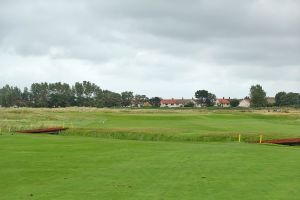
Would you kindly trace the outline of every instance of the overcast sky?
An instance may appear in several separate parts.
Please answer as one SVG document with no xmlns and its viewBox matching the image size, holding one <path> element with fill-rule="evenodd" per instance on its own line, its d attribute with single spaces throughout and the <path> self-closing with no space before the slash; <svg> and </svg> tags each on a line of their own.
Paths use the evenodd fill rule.
<svg viewBox="0 0 300 200">
<path fill-rule="evenodd" d="M 7 83 L 21 87 L 28 86 L 34 82 L 66 82 L 72 84 L 77 81 L 89 80 L 97 84 L 102 88 L 118 92 L 129 90 L 139 94 L 153 96 L 185 98 L 192 97 L 197 89 L 206 89 L 220 97 L 243 97 L 248 95 L 251 84 L 261 84 L 270 97 L 283 90 L 287 91 L 300 92 L 300 0 L 294 0 L 167 0 L 13 0 L 0 0 L 0 87 Z"/>
</svg>

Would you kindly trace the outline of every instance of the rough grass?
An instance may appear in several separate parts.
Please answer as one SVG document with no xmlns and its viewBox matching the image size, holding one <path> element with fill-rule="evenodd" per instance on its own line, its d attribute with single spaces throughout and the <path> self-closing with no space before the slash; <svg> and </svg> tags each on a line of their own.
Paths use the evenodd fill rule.
<svg viewBox="0 0 300 200">
<path fill-rule="evenodd" d="M 107 109 L 85 108 L 47 109 L 24 109 L 0 109 L 0 127 L 2 131 L 11 132 L 21 129 L 26 129 L 55 126 L 63 126 L 71 128 L 62 134 L 65 135 L 74 135 L 89 136 L 105 138 L 130 139 L 135 140 L 170 141 L 236 141 L 239 133 L 242 135 L 242 141 L 258 141 L 259 135 L 263 135 L 265 139 L 296 137 L 300 137 L 300 114 L 299 110 L 289 110 L 285 109 L 280 112 L 270 112 L 267 110 L 229 110 L 186 109 L 182 110 L 160 109 Z"/>
</svg>

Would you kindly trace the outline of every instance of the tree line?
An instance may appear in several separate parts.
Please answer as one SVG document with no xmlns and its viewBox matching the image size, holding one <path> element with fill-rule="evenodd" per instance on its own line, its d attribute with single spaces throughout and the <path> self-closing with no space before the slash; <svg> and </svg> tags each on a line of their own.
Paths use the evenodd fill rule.
<svg viewBox="0 0 300 200">
<path fill-rule="evenodd" d="M 77 82 L 73 85 L 59 82 L 53 83 L 49 83 L 45 82 L 41 83 L 35 83 L 31 84 L 30 88 L 25 87 L 23 90 L 15 86 L 6 85 L 0 89 L 0 106 L 5 107 L 11 107 L 15 106 L 20 107 L 47 107 L 51 108 L 58 107 L 67 107 L 71 106 L 88 107 L 132 107 L 130 106 L 139 107 L 148 106 L 159 107 L 161 99 L 160 97 L 155 97 L 149 98 L 145 95 L 138 94 L 134 95 L 132 91 L 126 91 L 119 93 L 107 90 L 103 90 L 95 84 L 88 81 L 81 82 Z M 288 92 L 280 92 L 275 95 L 275 105 L 270 105 L 267 101 L 266 93 L 263 89 L 261 85 L 253 85 L 250 89 L 250 97 L 251 107 L 282 106 L 300 106 L 300 97 L 299 93 Z M 195 93 L 195 101 L 202 107 L 215 106 L 216 95 L 205 90 L 197 90 Z M 239 105 L 239 99 L 231 99 L 230 101 L 231 107 L 235 107 Z M 194 105 L 190 105 L 192 108 Z"/>
<path fill-rule="evenodd" d="M 249 95 L 251 95 L 244 98 L 250 100 L 250 106 L 253 107 L 257 107 L 286 106 L 295 106 L 299 107 L 300 105 L 300 95 L 299 93 L 289 92 L 288 93 L 284 92 L 278 92 L 275 97 L 275 103 L 271 103 L 267 101 L 267 98 L 266 93 L 263 89 L 261 85 L 257 84 L 258 85 L 252 85 L 250 88 Z M 215 104 L 216 99 L 216 95 L 207 91 L 208 90 L 199 90 L 195 92 L 195 97 L 197 101 L 197 103 L 203 106 L 207 107 L 214 106 Z M 230 106 L 233 107 L 237 107 L 239 104 L 240 100 L 238 99 L 230 99 Z"/>
<path fill-rule="evenodd" d="M 295 106 L 299 107 L 300 105 L 300 95 L 299 93 L 291 92 L 278 92 L 275 96 L 275 103 L 271 103 L 267 101 L 266 94 L 261 85 L 253 85 L 255 86 L 251 86 L 250 91 L 251 106 L 253 107 L 257 107 L 276 106 Z"/>
<path fill-rule="evenodd" d="M 41 83 L 35 83 L 31 84 L 30 88 L 25 87 L 23 90 L 15 86 L 6 85 L 0 89 L 0 105 L 4 107 L 10 107 L 14 106 L 23 107 L 47 107 L 51 108 L 56 107 L 67 107 L 71 106 L 90 107 L 125 107 L 133 105 L 138 106 L 143 106 L 147 101 L 151 105 L 158 106 L 161 99 L 158 97 L 149 98 L 145 95 L 138 95 L 140 94 L 133 95 L 133 92 L 129 91 L 118 93 L 107 90 L 103 90 L 95 84 L 88 81 L 81 82 L 77 82 L 73 85 L 59 82 L 53 83 L 49 83 L 45 82 Z"/>
</svg>

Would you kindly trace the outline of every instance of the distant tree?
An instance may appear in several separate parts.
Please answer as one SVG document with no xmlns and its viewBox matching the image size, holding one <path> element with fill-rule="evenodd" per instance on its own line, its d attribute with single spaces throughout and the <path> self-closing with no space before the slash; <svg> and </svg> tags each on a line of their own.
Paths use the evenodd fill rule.
<svg viewBox="0 0 300 200">
<path fill-rule="evenodd" d="M 74 88 L 73 86 L 73 91 L 75 99 L 74 98 L 75 102 L 75 105 L 78 106 L 83 106 L 84 104 L 84 88 L 82 83 L 78 82 L 76 82 Z"/>
<path fill-rule="evenodd" d="M 102 96 L 102 91 L 99 86 L 98 86 L 95 84 L 88 81 L 83 81 L 82 83 L 78 82 L 76 82 L 74 87 L 73 88 L 75 98 L 74 99 L 75 105 L 79 106 L 96 107 L 94 106 L 100 107 L 98 106 L 102 105 L 102 101 L 100 101 L 100 96 Z"/>
<path fill-rule="evenodd" d="M 184 104 L 184 107 L 194 107 L 196 105 L 192 102 L 188 102 L 185 106 Z"/>
<path fill-rule="evenodd" d="M 8 85 L 6 85 L 0 89 L 0 105 L 3 107 L 9 107 L 10 105 L 10 91 L 11 87 Z"/>
<path fill-rule="evenodd" d="M 140 95 L 138 94 L 134 96 L 133 103 L 135 107 L 142 107 L 145 103 L 149 101 L 149 98 L 145 95 Z"/>
<path fill-rule="evenodd" d="M 32 102 L 34 107 L 48 107 L 49 101 L 49 87 L 47 82 L 43 82 L 45 83 L 33 83 L 31 86 L 31 90 Z"/>
<path fill-rule="evenodd" d="M 4 107 L 19 106 L 23 105 L 22 104 L 22 94 L 21 90 L 17 87 L 9 86 L 10 85 L 6 85 L 1 89 L 0 90 L 0 105 Z"/>
<path fill-rule="evenodd" d="M 300 96 L 299 93 L 295 93 L 291 92 L 288 93 L 284 92 L 280 92 L 278 93 L 277 93 L 275 97 L 276 105 L 279 106 L 296 106 L 300 104 L 300 98 L 299 100 Z"/>
<path fill-rule="evenodd" d="M 19 88 L 15 86 L 14 88 L 13 86 L 12 93 L 12 101 L 15 106 L 23 106 L 22 99 L 22 92 Z"/>
<path fill-rule="evenodd" d="M 66 107 L 71 105 L 73 100 L 73 94 L 71 88 L 68 83 L 62 83 L 58 82 L 56 83 L 50 83 L 49 86 L 49 99 L 48 103 L 49 107 Z"/>
<path fill-rule="evenodd" d="M 160 101 L 163 99 L 159 97 L 152 97 L 149 101 L 152 106 L 155 107 L 160 107 Z"/>
<path fill-rule="evenodd" d="M 204 90 L 199 90 L 195 92 L 195 98 L 196 98 L 198 103 L 202 106 L 213 106 L 216 100 L 216 98 L 215 94 L 209 93 L 208 91 Z"/>
<path fill-rule="evenodd" d="M 31 94 L 27 87 L 25 87 L 22 93 L 22 106 L 25 107 L 30 107 L 31 105 Z"/>
<path fill-rule="evenodd" d="M 83 104 L 84 106 L 93 107 L 95 106 L 95 99 L 97 91 L 101 89 L 95 84 L 88 81 L 83 81 L 84 93 L 84 104 Z"/>
<path fill-rule="evenodd" d="M 266 93 L 263 89 L 261 85 L 254 85 L 252 86 L 251 86 L 250 90 L 251 106 L 252 107 L 263 107 L 267 105 L 266 94 Z"/>
<path fill-rule="evenodd" d="M 95 98 L 94 96 L 95 102 L 95 106 L 97 107 L 101 107 L 105 106 L 103 104 L 103 92 L 100 88 L 99 86 L 95 91 Z"/>
<path fill-rule="evenodd" d="M 133 93 L 134 92 L 126 91 L 121 93 L 122 102 L 122 106 L 125 107 L 131 106 L 134 98 Z"/>
<path fill-rule="evenodd" d="M 281 106 L 285 105 L 285 102 L 286 92 L 280 92 L 276 94 L 275 97 L 275 105 L 277 106 Z"/>
<path fill-rule="evenodd" d="M 288 106 L 297 105 L 299 104 L 299 94 L 297 93 L 290 92 L 288 93 L 287 93 L 284 99 L 285 99 L 284 101 L 285 105 L 290 105 Z"/>
<path fill-rule="evenodd" d="M 108 90 L 104 90 L 103 93 L 103 106 L 106 107 L 120 107 L 122 102 L 122 99 L 120 94 L 113 92 L 112 92 Z"/>
<path fill-rule="evenodd" d="M 197 98 L 197 102 L 201 105 L 201 107 L 205 105 L 206 101 L 206 100 L 208 97 L 208 91 L 204 90 L 199 90 L 195 92 L 195 98 Z"/>
<path fill-rule="evenodd" d="M 211 93 L 208 93 L 208 98 L 206 99 L 206 103 L 205 101 L 207 107 L 214 106 L 215 104 L 216 99 L 216 95 Z"/>
<path fill-rule="evenodd" d="M 230 106 L 233 107 L 237 107 L 238 106 L 240 101 L 237 99 L 231 99 L 230 102 Z"/>
</svg>

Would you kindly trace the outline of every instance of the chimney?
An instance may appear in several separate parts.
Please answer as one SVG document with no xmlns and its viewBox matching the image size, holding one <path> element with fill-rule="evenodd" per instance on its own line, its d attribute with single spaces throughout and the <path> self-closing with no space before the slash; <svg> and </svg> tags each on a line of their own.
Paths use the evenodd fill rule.
<svg viewBox="0 0 300 200">
<path fill-rule="evenodd" d="M 184 100 L 183 96 L 182 99 L 183 100 Z"/>
<path fill-rule="evenodd" d="M 225 99 L 224 96 L 223 99 Z"/>
<path fill-rule="evenodd" d="M 229 101 L 231 99 L 229 96 Z"/>
</svg>

